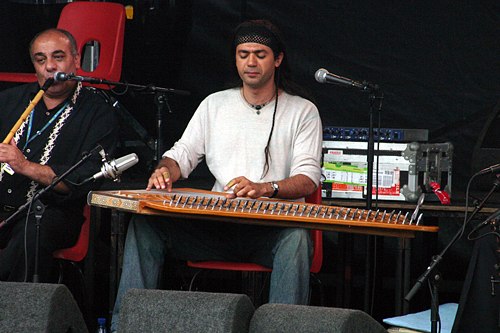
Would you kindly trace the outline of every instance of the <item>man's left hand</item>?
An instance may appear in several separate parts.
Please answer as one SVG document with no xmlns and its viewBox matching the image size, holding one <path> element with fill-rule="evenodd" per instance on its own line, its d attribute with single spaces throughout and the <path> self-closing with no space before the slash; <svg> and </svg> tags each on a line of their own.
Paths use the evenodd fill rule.
<svg viewBox="0 0 500 333">
<path fill-rule="evenodd" d="M 224 187 L 224 191 L 228 191 L 231 189 L 234 191 L 227 193 L 226 198 L 233 199 L 237 197 L 248 197 L 254 199 L 264 196 L 268 196 L 271 189 L 268 182 L 264 183 L 256 183 L 249 180 L 245 176 L 241 176 L 233 179 Z"/>
</svg>

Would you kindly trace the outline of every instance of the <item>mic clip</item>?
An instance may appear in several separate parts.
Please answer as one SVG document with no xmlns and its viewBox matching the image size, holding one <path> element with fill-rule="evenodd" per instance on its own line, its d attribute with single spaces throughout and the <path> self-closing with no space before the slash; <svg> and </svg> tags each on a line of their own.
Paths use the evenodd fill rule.
<svg viewBox="0 0 500 333">
<path fill-rule="evenodd" d="M 379 91 L 380 89 L 379 85 L 371 83 L 367 81 L 362 81 L 361 86 L 361 90 L 365 92 L 370 92 L 368 93 Z"/>
<path fill-rule="evenodd" d="M 120 182 L 121 180 L 120 175 L 121 177 L 121 173 L 118 169 L 116 164 L 116 160 L 112 159 L 110 159 L 108 154 L 103 150 L 105 149 L 101 149 L 98 154 L 100 154 L 102 159 L 101 160 L 103 164 L 101 168 L 101 171 L 105 178 L 109 178 L 113 179 L 113 182 Z"/>
<path fill-rule="evenodd" d="M 110 160 L 110 159 L 108 155 L 102 147 L 99 152 L 99 153 L 101 156 L 101 161 L 104 163 L 108 162 L 109 164 Z"/>
<path fill-rule="evenodd" d="M 495 286 L 496 284 L 500 284 L 500 280 L 495 278 L 492 274 L 490 277 L 491 289 L 491 296 L 496 296 L 495 290 Z M 497 269 L 499 268 L 494 267 Z"/>
<path fill-rule="evenodd" d="M 116 164 L 116 160 L 108 160 L 106 154 L 106 159 L 103 158 L 103 164 L 101 168 L 101 171 L 105 178 L 112 178 L 114 182 L 120 182 L 121 180 L 120 175 L 121 177 L 121 173 Z"/>
</svg>

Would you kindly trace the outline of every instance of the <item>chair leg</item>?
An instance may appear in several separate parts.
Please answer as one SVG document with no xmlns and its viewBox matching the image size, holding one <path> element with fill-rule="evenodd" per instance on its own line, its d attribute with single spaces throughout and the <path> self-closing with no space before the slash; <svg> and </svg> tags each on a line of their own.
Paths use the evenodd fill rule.
<svg viewBox="0 0 500 333">
<path fill-rule="evenodd" d="M 61 284 L 64 278 L 64 269 L 62 260 L 58 260 L 59 269 L 58 278 L 57 284 Z"/>
<path fill-rule="evenodd" d="M 64 269 L 64 263 L 68 263 L 76 270 L 78 277 L 78 283 L 80 286 L 80 293 L 77 298 L 73 289 L 72 293 L 76 300 L 81 310 L 86 318 L 88 311 L 87 296 L 85 280 L 83 272 L 79 264 L 75 262 L 71 261 L 63 260 L 58 260 L 59 264 L 59 271 L 58 284 L 64 283 L 64 276 L 65 278 Z"/>
<path fill-rule="evenodd" d="M 325 302 L 324 287 L 321 280 L 319 278 L 316 274 L 312 273 L 310 275 L 311 278 L 310 285 L 309 299 L 308 304 L 311 305 L 311 300 L 313 285 L 318 287 L 319 291 L 319 300 L 320 306 L 325 306 Z"/>
<path fill-rule="evenodd" d="M 201 269 L 197 271 L 193 276 L 190 282 L 188 289 L 188 291 L 193 291 L 194 282 L 196 278 L 202 271 Z"/>
<path fill-rule="evenodd" d="M 242 293 L 248 295 L 255 307 L 257 307 L 267 302 L 267 297 L 266 291 L 268 290 L 268 286 L 269 278 L 270 274 L 265 272 L 252 272 L 242 272 Z"/>
<path fill-rule="evenodd" d="M 86 290 L 85 280 L 83 272 L 79 264 L 75 263 L 77 262 L 70 261 L 70 264 L 77 270 L 79 278 L 81 290 L 82 290 L 82 294 L 84 302 L 85 302 L 87 293 Z"/>
</svg>

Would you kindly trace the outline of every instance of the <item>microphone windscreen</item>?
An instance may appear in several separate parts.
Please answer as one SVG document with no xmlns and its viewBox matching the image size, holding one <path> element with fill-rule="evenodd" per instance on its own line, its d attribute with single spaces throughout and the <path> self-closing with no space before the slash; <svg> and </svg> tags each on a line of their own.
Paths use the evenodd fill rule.
<svg viewBox="0 0 500 333">
<path fill-rule="evenodd" d="M 118 158 L 119 159 L 114 159 L 109 162 L 104 162 L 101 168 L 101 171 L 93 176 L 94 180 L 103 177 L 110 179 L 115 179 L 122 174 L 122 172 L 126 170 L 134 165 L 138 163 L 139 159 L 135 153 L 132 153 L 125 156 Z"/>
<path fill-rule="evenodd" d="M 321 68 L 316 71 L 315 76 L 316 81 L 320 83 L 326 83 L 326 76 L 328 73 L 329 72 L 325 69 Z"/>
<path fill-rule="evenodd" d="M 118 173 L 119 174 L 124 171 L 128 169 L 138 163 L 139 160 L 137 154 L 133 153 L 132 153 L 125 156 L 119 158 L 115 160 L 116 169 Z"/>
<path fill-rule="evenodd" d="M 59 82 L 66 81 L 68 78 L 66 73 L 62 72 L 56 72 L 53 77 L 54 81 Z"/>
</svg>

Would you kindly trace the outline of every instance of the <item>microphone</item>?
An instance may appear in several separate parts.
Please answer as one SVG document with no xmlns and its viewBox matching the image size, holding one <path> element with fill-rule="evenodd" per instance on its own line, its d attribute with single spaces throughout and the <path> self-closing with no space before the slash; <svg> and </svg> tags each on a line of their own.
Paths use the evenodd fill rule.
<svg viewBox="0 0 500 333">
<path fill-rule="evenodd" d="M 496 165 L 491 166 L 481 170 L 478 173 L 477 171 L 477 175 L 483 175 L 498 172 L 496 171 L 500 171 L 500 164 L 496 164 Z"/>
<path fill-rule="evenodd" d="M 376 90 L 378 89 L 378 86 L 369 83 L 364 81 L 362 82 L 357 81 L 347 78 L 328 72 L 326 69 L 321 68 L 316 71 L 315 76 L 316 81 L 320 83 L 324 83 L 335 84 L 349 87 L 353 87 L 365 90 L 369 89 Z"/>
<path fill-rule="evenodd" d="M 493 213 L 485 220 L 476 226 L 469 234 L 468 238 L 470 239 L 471 235 L 472 235 L 478 230 L 487 225 L 488 225 L 491 220 L 494 220 L 500 217 L 500 209 L 497 210 L 497 211 Z"/>
<path fill-rule="evenodd" d="M 500 209 L 498 209 L 498 210 L 490 215 L 485 221 L 486 222 L 490 221 L 491 220 L 498 219 L 496 218 L 500 217 Z"/>
<path fill-rule="evenodd" d="M 83 82 L 86 82 L 94 84 L 108 84 L 108 81 L 104 80 L 105 79 L 91 77 L 79 76 L 75 75 L 72 73 L 56 72 L 54 75 L 54 81 L 59 82 L 61 82 L 71 80 Z"/>
<path fill-rule="evenodd" d="M 71 74 L 67 74 L 63 72 L 55 72 L 53 78 L 55 82 L 61 82 L 66 81 L 70 79 L 69 76 Z"/>
<path fill-rule="evenodd" d="M 106 178 L 116 180 L 122 173 L 124 171 L 137 164 L 139 160 L 137 155 L 134 152 L 125 156 L 109 161 L 104 161 L 104 162 L 101 168 L 101 171 L 86 179 L 82 184 L 90 181 L 99 179 L 103 177 Z"/>
<path fill-rule="evenodd" d="M 55 72 L 53 78 L 55 82 L 61 82 L 71 80 L 82 82 L 86 82 L 92 84 L 116 85 L 122 86 L 125 85 L 129 87 L 144 89 L 151 91 L 165 92 L 174 93 L 180 95 L 186 96 L 191 95 L 189 91 L 167 88 L 156 87 L 151 85 L 146 86 L 142 86 L 130 84 L 126 84 L 119 82 L 115 82 L 109 81 L 105 79 L 92 77 L 80 76 L 76 75 L 73 73 Z"/>
</svg>

